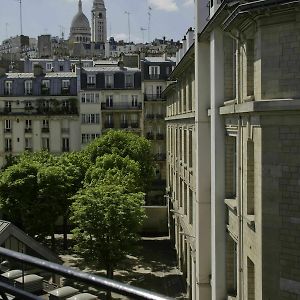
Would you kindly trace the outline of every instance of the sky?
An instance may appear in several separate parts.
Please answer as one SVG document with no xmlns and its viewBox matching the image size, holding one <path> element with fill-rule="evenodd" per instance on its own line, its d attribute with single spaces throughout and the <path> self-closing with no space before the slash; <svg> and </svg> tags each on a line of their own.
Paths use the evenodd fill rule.
<svg viewBox="0 0 300 300">
<path fill-rule="evenodd" d="M 118 40 L 122 39 L 128 41 L 128 16 L 124 11 L 130 12 L 131 41 L 138 42 L 142 42 L 144 32 L 144 42 L 148 41 L 148 30 L 142 31 L 141 28 L 148 28 L 148 7 L 151 6 L 151 22 L 150 39 L 166 37 L 168 39 L 181 40 L 189 27 L 193 27 L 194 19 L 194 0 L 105 0 L 105 4 L 107 9 L 108 36 L 113 36 Z M 63 26 L 65 35 L 68 39 L 71 21 L 78 9 L 78 0 L 22 0 L 23 34 L 32 37 L 36 37 L 42 34 L 50 34 L 54 36 L 61 36 Z M 0 0 L 0 41 L 10 36 L 20 35 L 19 0 Z M 90 21 L 91 18 L 91 10 L 93 0 L 83 0 L 83 10 Z"/>
</svg>

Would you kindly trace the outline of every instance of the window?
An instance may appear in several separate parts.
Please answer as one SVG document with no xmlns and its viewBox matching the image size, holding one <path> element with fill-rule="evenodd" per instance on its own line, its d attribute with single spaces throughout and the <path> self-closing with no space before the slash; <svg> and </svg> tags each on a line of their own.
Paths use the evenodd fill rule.
<svg viewBox="0 0 300 300">
<path fill-rule="evenodd" d="M 6 132 L 10 132 L 11 130 L 11 120 L 5 120 L 4 123 L 4 131 Z"/>
<path fill-rule="evenodd" d="M 43 120 L 42 123 L 43 128 L 49 128 L 49 120 Z"/>
<path fill-rule="evenodd" d="M 227 136 L 226 139 L 225 151 L 226 155 L 225 166 L 225 182 L 226 198 L 231 199 L 235 199 L 236 197 L 236 188 L 237 180 L 236 175 L 237 177 L 236 166 L 237 168 L 236 159 L 237 161 L 236 152 L 236 137 L 234 136 Z"/>
<path fill-rule="evenodd" d="M 60 64 L 59 69 L 61 72 L 64 71 L 64 67 L 65 66 L 61 65 Z"/>
<path fill-rule="evenodd" d="M 26 80 L 24 84 L 25 84 L 25 95 L 31 95 L 32 93 L 32 80 Z"/>
<path fill-rule="evenodd" d="M 109 95 L 107 96 L 106 97 L 106 107 L 113 107 L 113 95 Z"/>
<path fill-rule="evenodd" d="M 10 138 L 5 138 L 5 152 L 9 152 L 12 151 L 12 139 Z"/>
<path fill-rule="evenodd" d="M 31 109 L 32 107 L 32 101 L 25 101 L 25 109 L 28 108 L 26 109 Z"/>
<path fill-rule="evenodd" d="M 62 138 L 62 151 L 64 152 L 68 152 L 69 150 L 69 138 Z"/>
<path fill-rule="evenodd" d="M 50 148 L 50 142 L 49 138 L 44 138 L 43 136 L 42 141 L 42 149 L 44 150 L 48 150 L 49 152 Z"/>
<path fill-rule="evenodd" d="M 5 111 L 7 112 L 11 112 L 11 110 L 12 102 L 10 101 L 5 101 Z"/>
<path fill-rule="evenodd" d="M 99 119 L 100 121 L 99 114 L 82 114 L 81 117 L 82 124 L 99 124 Z"/>
<path fill-rule="evenodd" d="M 136 95 L 132 95 L 132 107 L 137 107 L 138 105 L 138 96 Z"/>
<path fill-rule="evenodd" d="M 125 86 L 126 88 L 130 88 L 134 87 L 134 79 L 133 74 L 126 74 L 125 77 Z"/>
<path fill-rule="evenodd" d="M 100 134 L 95 134 L 91 133 L 93 134 L 82 134 L 82 144 L 86 144 L 92 141 L 100 136 Z"/>
<path fill-rule="evenodd" d="M 150 66 L 149 69 L 149 74 L 151 79 L 158 79 L 160 74 L 160 67 L 158 66 Z"/>
<path fill-rule="evenodd" d="M 156 89 L 156 95 L 160 97 L 162 92 L 162 86 L 157 86 Z"/>
<path fill-rule="evenodd" d="M 95 85 L 96 83 L 96 76 L 94 75 L 88 75 L 87 80 L 87 84 L 90 85 Z"/>
<path fill-rule="evenodd" d="M 32 138 L 25 138 L 25 150 L 32 150 Z"/>
<path fill-rule="evenodd" d="M 31 130 L 32 126 L 32 120 L 25 120 L 25 130 Z"/>
<path fill-rule="evenodd" d="M 70 85 L 70 80 L 62 80 L 62 88 L 65 89 L 69 89 Z"/>
<path fill-rule="evenodd" d="M 12 95 L 12 81 L 5 81 L 5 85 L 4 92 L 5 95 Z"/>
<path fill-rule="evenodd" d="M 42 87 L 46 89 L 49 89 L 50 87 L 50 80 L 42 80 Z"/>
<path fill-rule="evenodd" d="M 108 88 L 113 88 L 113 75 L 109 74 L 105 74 L 105 87 Z"/>
<path fill-rule="evenodd" d="M 52 63 L 46 63 L 46 71 L 52 71 L 53 67 Z"/>
</svg>

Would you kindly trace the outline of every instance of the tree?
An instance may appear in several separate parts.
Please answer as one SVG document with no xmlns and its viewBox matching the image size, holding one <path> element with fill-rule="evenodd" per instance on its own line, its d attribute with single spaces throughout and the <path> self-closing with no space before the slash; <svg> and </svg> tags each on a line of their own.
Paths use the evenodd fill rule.
<svg viewBox="0 0 300 300">
<path fill-rule="evenodd" d="M 142 207 L 144 200 L 144 194 L 140 192 L 138 193 L 127 193 L 123 186 L 101 185 L 97 185 L 88 187 L 82 190 L 74 197 L 75 201 L 72 205 L 72 220 L 76 226 L 73 232 L 73 236 L 76 242 L 75 250 L 84 257 L 86 261 L 96 263 L 100 266 L 105 268 L 107 272 L 107 277 L 112 278 L 115 266 L 132 250 L 139 238 L 138 232 L 145 217 L 144 209 Z"/>
<path fill-rule="evenodd" d="M 96 164 L 90 167 L 86 174 L 85 181 L 85 185 L 94 185 L 98 184 L 111 185 L 111 184 L 123 186 L 127 192 L 135 192 L 142 191 L 143 186 L 143 182 L 139 163 L 132 160 L 128 156 L 124 158 L 116 154 L 106 154 L 102 156 L 97 158 Z"/>
<path fill-rule="evenodd" d="M 127 157 L 133 160 L 139 164 L 141 172 L 141 176 L 143 183 L 143 190 L 145 191 L 153 179 L 154 177 L 154 159 L 153 155 L 151 151 L 151 144 L 148 140 L 133 133 L 124 131 L 119 131 L 110 130 L 106 134 L 90 143 L 84 150 L 92 165 L 96 163 L 97 157 L 100 157 L 106 154 L 116 154 L 124 158 Z"/>
<path fill-rule="evenodd" d="M 53 194 L 60 189 L 58 188 L 55 182 L 52 186 L 48 176 L 49 170 L 42 165 L 34 161 L 30 162 L 26 162 L 24 160 L 9 167 L 2 172 L 0 180 L 0 202 L 2 210 L 8 219 L 25 230 L 29 234 L 36 237 L 41 240 L 48 235 L 54 234 L 54 224 L 59 214 L 57 208 L 58 204 L 58 200 Z"/>
</svg>

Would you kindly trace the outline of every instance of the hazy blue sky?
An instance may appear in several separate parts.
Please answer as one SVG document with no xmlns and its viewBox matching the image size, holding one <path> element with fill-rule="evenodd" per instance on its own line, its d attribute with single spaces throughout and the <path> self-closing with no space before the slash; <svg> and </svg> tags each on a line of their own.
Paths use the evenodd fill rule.
<svg viewBox="0 0 300 300">
<path fill-rule="evenodd" d="M 148 28 L 148 17 L 147 10 L 148 6 L 152 6 L 151 31 L 151 39 L 156 37 L 161 38 L 165 36 L 169 39 L 173 38 L 175 40 L 181 39 L 189 27 L 193 25 L 194 17 L 193 6 L 194 0 L 105 0 L 107 10 L 108 28 L 108 34 L 114 36 L 118 39 L 128 39 L 128 30 L 127 15 L 123 12 L 127 11 L 131 13 L 130 17 L 131 25 L 131 40 L 136 41 L 142 41 L 142 34 L 141 27 Z M 33 37 L 46 33 L 53 35 L 60 35 L 61 30 L 60 25 L 65 28 L 66 37 L 69 37 L 69 30 L 72 18 L 76 13 L 78 8 L 77 4 L 79 0 L 22 0 L 23 4 L 23 34 Z M 0 41 L 9 36 L 13 36 L 20 33 L 19 13 L 19 0 L 0 0 Z M 83 0 L 83 11 L 90 20 L 91 16 L 92 0 Z M 144 31 L 145 42 L 148 37 L 147 31 Z"/>
</svg>

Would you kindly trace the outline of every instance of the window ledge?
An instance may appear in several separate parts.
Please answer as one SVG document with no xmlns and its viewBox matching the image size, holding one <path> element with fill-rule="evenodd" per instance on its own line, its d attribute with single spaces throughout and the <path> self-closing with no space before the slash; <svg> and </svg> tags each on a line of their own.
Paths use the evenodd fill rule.
<svg viewBox="0 0 300 300">
<path fill-rule="evenodd" d="M 231 209 L 235 211 L 237 211 L 237 203 L 238 203 L 236 198 L 234 199 L 225 199 L 224 201 L 227 206 Z"/>
</svg>

